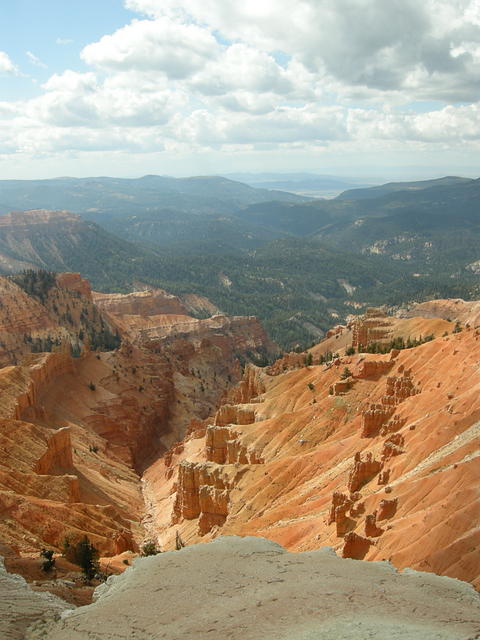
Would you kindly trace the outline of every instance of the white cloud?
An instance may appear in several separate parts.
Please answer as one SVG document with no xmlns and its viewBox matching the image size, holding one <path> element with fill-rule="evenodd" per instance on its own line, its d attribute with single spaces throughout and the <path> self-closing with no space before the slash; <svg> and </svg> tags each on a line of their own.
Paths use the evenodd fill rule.
<svg viewBox="0 0 480 640">
<path fill-rule="evenodd" d="M 164 17 L 154 21 L 148 20 L 135 21 L 112 34 L 105 36 L 98 41 L 85 47 L 80 55 L 87 64 L 110 70 L 158 71 L 173 79 L 185 78 L 204 66 L 207 61 L 219 53 L 220 48 L 215 38 L 208 30 L 192 24 L 179 24 Z"/>
<path fill-rule="evenodd" d="M 26 54 L 30 61 L 33 65 L 42 68 L 47 68 L 47 65 L 41 61 L 38 57 L 31 52 L 26 50 Z"/>
<path fill-rule="evenodd" d="M 16 74 L 18 71 L 17 67 L 13 63 L 7 53 L 0 51 L 0 73 L 5 73 Z"/>
<path fill-rule="evenodd" d="M 180 154 L 269 149 L 287 154 L 300 148 L 314 153 L 325 148 L 335 151 L 352 149 L 445 148 L 460 150 L 477 148 L 480 136 L 480 9 L 478 0 L 338 0 L 243 0 L 126 0 L 125 6 L 139 12 L 140 18 L 84 47 L 80 58 L 91 68 L 82 74 L 68 69 L 47 79 L 39 96 L 26 101 L 0 103 L 1 154 L 16 149 L 28 154 L 115 152 L 154 154 L 160 150 Z M 0 53 L 0 71 L 15 72 L 15 67 L 6 54 Z M 417 113 L 411 105 L 426 100 L 426 113 Z M 27 52 L 33 64 L 40 62 L 33 53 Z"/>
<path fill-rule="evenodd" d="M 60 38 L 56 38 L 55 42 L 57 45 L 64 46 L 71 44 L 74 42 L 73 39 L 66 38 L 62 38 L 58 37 Z"/>
<path fill-rule="evenodd" d="M 218 32 L 231 41 L 243 41 L 264 51 L 282 51 L 291 56 L 295 56 L 311 71 L 328 76 L 341 85 L 365 87 L 386 92 L 404 91 L 411 97 L 417 96 L 456 102 L 477 97 L 476 81 L 480 76 L 480 12 L 478 0 L 426 0 L 420 3 L 416 0 L 298 0 L 293 3 L 288 0 L 271 0 L 239 2 L 231 0 L 126 0 L 126 7 L 161 19 L 164 15 L 172 19 L 193 20 Z"/>
</svg>

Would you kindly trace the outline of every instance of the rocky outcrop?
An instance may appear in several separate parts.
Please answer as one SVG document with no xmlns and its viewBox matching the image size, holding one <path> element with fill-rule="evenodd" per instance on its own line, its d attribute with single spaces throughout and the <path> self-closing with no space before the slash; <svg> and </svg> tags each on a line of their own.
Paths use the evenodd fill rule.
<svg viewBox="0 0 480 640">
<path fill-rule="evenodd" d="M 370 547 L 374 543 L 371 539 L 361 536 L 354 532 L 348 532 L 344 539 L 344 544 L 342 550 L 342 558 L 349 558 L 358 560 L 362 560 L 368 552 Z"/>
<path fill-rule="evenodd" d="M 114 294 L 95 294 L 95 300 L 108 315 L 109 320 L 122 333 L 130 348 L 142 353 L 143 361 L 151 361 L 156 371 L 155 375 L 164 382 L 168 380 L 171 386 L 170 411 L 168 417 L 160 420 L 169 426 L 161 436 L 162 444 L 168 448 L 176 441 L 184 437 L 193 420 L 204 420 L 214 412 L 225 393 L 225 388 L 241 378 L 242 372 L 239 360 L 272 355 L 277 350 L 255 317 L 231 317 L 218 314 L 202 320 L 186 315 L 187 309 L 175 306 L 182 303 L 179 299 L 161 290 L 151 290 L 127 295 Z M 247 375 L 231 404 L 236 404 L 240 400 L 247 402 L 261 391 L 256 380 L 255 368 L 250 369 L 247 364 Z M 236 421 L 251 420 L 247 411 L 244 416 L 231 417 Z M 227 417 L 218 416 L 219 423 L 228 424 Z"/>
<path fill-rule="evenodd" d="M 352 377 L 348 377 L 348 378 L 335 382 L 332 388 L 332 395 L 339 396 L 344 394 L 350 391 L 355 381 Z"/>
<path fill-rule="evenodd" d="M 250 397 L 257 389 L 239 395 L 240 405 L 255 409 L 262 419 L 247 425 L 215 425 L 208 421 L 204 436 L 201 427 L 185 443 L 184 452 L 174 457 L 173 474 L 158 503 L 156 520 L 162 548 L 172 548 L 176 529 L 191 543 L 202 539 L 198 532 L 199 504 L 194 521 L 180 520 L 172 527 L 167 519 L 172 500 L 174 476 L 182 459 L 194 464 L 220 466 L 229 486 L 228 513 L 221 527 L 215 527 L 206 535 L 267 535 L 299 552 L 328 544 L 341 552 L 347 536 L 353 533 L 361 539 L 348 537 L 345 553 L 368 560 L 391 558 L 396 567 L 410 566 L 479 582 L 480 564 L 469 554 L 477 545 L 478 531 L 470 526 L 477 513 L 478 455 L 480 404 L 477 388 L 480 382 L 478 366 L 480 339 L 473 330 L 458 333 L 390 354 L 355 354 L 339 357 L 337 366 L 305 366 L 273 376 L 252 367 L 249 380 L 251 388 L 260 380 L 262 405 L 257 408 Z M 362 438 L 362 413 L 375 403 L 383 416 L 375 425 L 374 437 Z M 345 366 L 354 373 L 355 384 L 348 394 L 335 396 L 328 393 Z M 424 336 L 432 332 L 427 320 L 409 322 L 407 329 L 421 326 Z M 364 362 L 375 361 L 374 369 L 364 368 L 365 378 L 356 375 Z M 262 466 L 253 465 L 252 451 L 262 458 Z M 238 457 L 232 455 L 234 450 L 244 449 Z M 159 477 L 166 477 L 161 464 Z M 228 397 L 225 404 L 236 404 Z M 216 463 L 204 461 L 207 456 Z"/>
<path fill-rule="evenodd" d="M 224 400 L 226 403 L 233 404 L 244 404 L 254 402 L 265 392 L 265 385 L 261 378 L 258 368 L 251 365 L 247 365 L 243 376 L 236 386 L 228 391 Z"/>
<path fill-rule="evenodd" d="M 387 425 L 386 432 L 395 430 L 398 422 L 388 422 L 394 413 L 397 406 L 407 398 L 419 393 L 420 391 L 415 385 L 412 379 L 410 370 L 403 370 L 403 365 L 398 369 L 402 376 L 393 376 L 387 377 L 385 394 L 382 398 L 380 403 L 371 403 L 368 407 L 362 414 L 362 437 L 369 437 L 376 436 Z"/>
<path fill-rule="evenodd" d="M 174 523 L 184 519 L 189 520 L 199 518 L 198 529 L 201 536 L 207 533 L 215 526 L 220 526 L 224 523 L 228 513 L 230 483 L 225 475 L 221 466 L 213 464 L 197 463 L 183 461 L 179 466 L 176 499 L 174 507 Z"/>
<path fill-rule="evenodd" d="M 380 501 L 379 507 L 377 513 L 377 520 L 384 520 L 392 518 L 395 514 L 397 509 L 398 503 L 398 497 L 390 500 L 384 499 Z"/>
<path fill-rule="evenodd" d="M 166 314 L 171 315 L 189 316 L 189 313 L 186 307 L 178 297 L 167 292 L 161 289 L 145 289 L 147 290 L 126 294 L 111 294 L 95 293 L 94 298 L 96 305 L 101 309 L 115 316 L 122 316 L 126 315 L 147 317 Z"/>
<path fill-rule="evenodd" d="M 369 437 L 377 435 L 381 429 L 388 421 L 395 411 L 394 407 L 380 403 L 371 403 L 368 408 L 362 412 L 362 437 Z"/>
<path fill-rule="evenodd" d="M 330 338 L 338 335 L 342 335 L 344 331 L 348 328 L 344 325 L 337 325 L 325 332 L 325 338 Z"/>
<path fill-rule="evenodd" d="M 375 538 L 380 536 L 384 533 L 383 529 L 377 526 L 377 515 L 376 511 L 372 514 L 366 515 L 365 520 L 365 536 L 368 538 Z"/>
<path fill-rule="evenodd" d="M 237 405 L 223 404 L 216 413 L 214 424 L 217 426 L 222 426 L 230 424 L 246 425 L 255 422 L 255 411 L 249 407 L 245 407 Z"/>
<path fill-rule="evenodd" d="M 354 462 L 349 474 L 348 481 L 348 488 L 351 493 L 357 492 L 361 488 L 370 481 L 382 470 L 383 464 L 381 461 L 375 460 L 372 454 L 368 452 L 364 460 L 362 460 L 362 454 L 359 452 L 355 454 Z"/>
<path fill-rule="evenodd" d="M 61 273 L 56 275 L 56 279 L 57 285 L 61 288 L 78 293 L 80 297 L 82 297 L 91 301 L 92 299 L 92 292 L 89 281 L 81 277 L 80 273 Z"/>
<path fill-rule="evenodd" d="M 225 464 L 227 460 L 228 445 L 228 441 L 234 439 L 238 435 L 234 430 L 229 427 L 223 426 L 208 426 L 206 432 L 206 457 L 208 461 L 214 462 L 220 464 Z"/>
<path fill-rule="evenodd" d="M 442 318 L 450 322 L 459 322 L 463 325 L 468 325 L 472 327 L 476 327 L 480 326 L 480 302 L 476 300 L 474 301 L 467 301 L 459 298 L 457 299 L 438 299 L 416 304 L 407 309 L 402 309 L 396 314 L 400 318 L 414 318 L 419 316 L 426 318 Z"/>
<path fill-rule="evenodd" d="M 363 359 L 357 366 L 355 372 L 355 377 L 359 379 L 368 378 L 374 378 L 385 374 L 391 369 L 394 363 L 390 356 L 389 358 L 378 360 Z"/>
<path fill-rule="evenodd" d="M 64 427 L 53 433 L 47 440 L 47 450 L 41 457 L 36 464 L 34 468 L 35 472 L 41 475 L 60 475 L 73 468 L 73 462 L 71 438 L 71 429 L 68 427 Z"/>
<path fill-rule="evenodd" d="M 340 492 L 334 492 L 330 509 L 328 524 L 336 523 L 336 536 L 341 537 L 355 527 L 356 521 L 347 516 L 348 513 L 354 505 L 356 496 L 348 496 Z"/>
<path fill-rule="evenodd" d="M 307 353 L 301 353 L 291 352 L 284 355 L 272 364 L 268 366 L 266 370 L 269 375 L 274 376 L 279 375 L 287 371 L 307 366 Z"/>
<path fill-rule="evenodd" d="M 127 551 L 132 551 L 134 552 L 138 550 L 138 546 L 135 542 L 132 535 L 131 531 L 126 530 L 122 530 L 114 535 L 114 539 L 113 537 L 115 548 L 114 552 L 116 556 Z"/>
<path fill-rule="evenodd" d="M 26 640 L 76 640 L 92 638 L 105 632 L 119 640 L 135 638 L 142 640 L 176 640 L 180 638 L 208 638 L 212 640 L 251 640 L 259 638 L 333 638 L 343 640 L 374 638 L 460 640 L 474 638 L 480 625 L 480 609 L 477 593 L 466 583 L 408 570 L 399 575 L 387 561 L 370 564 L 343 560 L 326 548 L 299 554 L 290 554 L 277 544 L 259 537 L 240 538 L 232 536 L 220 538 L 210 543 L 191 546 L 176 552 L 138 559 L 132 567 L 119 576 L 112 577 L 96 591 L 94 603 L 46 624 L 41 624 L 29 633 Z M 10 596 L 1 612 L 9 612 L 6 604 L 11 604 L 14 618 L 18 613 L 15 598 Z M 189 586 L 188 597 L 179 597 L 186 579 Z M 208 592 L 208 606 L 204 605 Z M 0 617 L 5 622 L 9 615 Z"/>
<path fill-rule="evenodd" d="M 354 320 L 352 330 L 352 346 L 356 349 L 361 351 L 362 348 L 373 342 L 380 342 L 385 341 L 391 338 L 391 334 L 390 323 L 386 313 L 380 309 L 374 308 L 367 308 L 365 315 L 359 316 Z"/>
<path fill-rule="evenodd" d="M 35 407 L 38 398 L 42 390 L 46 388 L 54 380 L 73 371 L 73 362 L 71 356 L 66 353 L 52 353 L 41 356 L 28 367 L 28 378 L 29 380 L 27 389 L 17 397 L 14 418 L 19 419 L 28 415 L 41 413 L 41 407 Z"/>
<path fill-rule="evenodd" d="M 404 453 L 404 438 L 401 434 L 397 433 L 391 436 L 384 442 L 381 457 L 384 462 L 388 460 L 393 457 L 400 455 Z"/>
</svg>

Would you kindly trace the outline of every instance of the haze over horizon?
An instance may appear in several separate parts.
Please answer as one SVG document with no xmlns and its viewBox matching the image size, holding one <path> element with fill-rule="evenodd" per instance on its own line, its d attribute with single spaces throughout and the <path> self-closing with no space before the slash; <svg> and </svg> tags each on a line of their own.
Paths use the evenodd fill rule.
<svg viewBox="0 0 480 640">
<path fill-rule="evenodd" d="M 0 177 L 30 179 L 69 175 L 78 176 L 109 175 L 129 177 L 155 173 L 179 176 L 270 171 L 306 171 L 354 177 L 378 176 L 382 179 L 416 179 L 453 174 L 474 177 L 477 173 L 479 144 L 480 4 L 477 0 L 429 0 L 421 5 L 410 0 L 399 3 L 392 0 L 313 0 L 245 2 L 240 6 L 231 0 L 104 0 L 100 5 L 92 0 L 66 6 L 58 0 L 20 0 L 2 8 L 0 55 Z"/>
</svg>

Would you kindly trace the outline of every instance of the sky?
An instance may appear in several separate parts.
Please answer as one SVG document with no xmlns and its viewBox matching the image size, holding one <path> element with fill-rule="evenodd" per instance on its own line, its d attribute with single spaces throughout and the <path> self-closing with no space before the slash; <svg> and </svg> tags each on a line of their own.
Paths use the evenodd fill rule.
<svg viewBox="0 0 480 640">
<path fill-rule="evenodd" d="M 152 173 L 185 176 L 238 172 L 307 171 L 357 177 L 380 176 L 390 179 L 410 179 L 450 175 L 478 177 L 480 154 L 480 0 L 241 0 L 17 0 L 0 5 L 0 180 L 103 175 L 134 177 Z"/>
</svg>

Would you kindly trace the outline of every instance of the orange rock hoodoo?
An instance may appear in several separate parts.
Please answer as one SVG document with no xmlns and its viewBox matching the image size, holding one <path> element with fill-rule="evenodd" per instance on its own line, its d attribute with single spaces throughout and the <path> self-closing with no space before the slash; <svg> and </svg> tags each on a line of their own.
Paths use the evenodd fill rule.
<svg viewBox="0 0 480 640">
<path fill-rule="evenodd" d="M 75 273 L 59 276 L 49 304 L 31 300 L 14 284 L 0 280 L 9 302 L 0 318 L 1 365 L 0 374 L 0 508 L 5 515 L 0 525 L 1 539 L 24 552 L 36 552 L 45 545 L 59 548 L 64 537 L 87 535 L 105 555 L 136 549 L 145 533 L 140 526 L 145 500 L 148 507 L 147 531 L 164 549 L 174 546 L 177 533 L 187 544 L 208 540 L 220 534 L 262 535 L 296 552 L 331 545 L 344 557 L 371 560 L 389 559 L 399 568 L 408 566 L 464 579 L 480 586 L 480 564 L 476 550 L 480 541 L 480 501 L 478 497 L 480 441 L 480 332 L 470 329 L 435 339 L 420 346 L 386 354 L 340 355 L 327 365 L 305 366 L 305 354 L 296 354 L 264 369 L 248 365 L 237 387 L 229 388 L 229 381 L 241 378 L 241 368 L 235 354 L 275 352 L 255 318 L 230 318 L 219 314 L 203 321 L 190 317 L 183 301 L 160 290 L 126 295 L 92 294 L 102 312 L 91 301 L 89 287 Z M 334 331 L 312 351 L 314 361 L 337 343 L 341 354 L 355 333 L 354 342 L 390 339 L 395 336 L 440 335 L 452 324 L 437 318 L 389 318 L 373 310 L 350 329 Z M 53 302 L 68 300 L 77 334 L 81 315 L 120 332 L 124 341 L 118 350 L 102 353 L 85 351 L 73 359 L 59 338 L 74 338 L 53 313 Z M 7 337 L 13 326 L 15 295 L 28 312 L 23 330 L 33 336 L 57 335 L 60 349 L 50 354 L 29 354 L 29 348 L 21 347 L 19 363 L 11 357 L 17 343 L 27 345 L 21 332 Z M 143 497 L 138 472 L 145 469 Z M 352 375 L 341 381 L 346 366 Z"/>
<path fill-rule="evenodd" d="M 145 473 L 146 490 L 153 503 L 153 526 L 161 545 L 169 547 L 178 531 L 187 544 L 221 535 L 262 535 L 298 552 L 331 544 L 344 557 L 370 560 L 389 559 L 399 568 L 408 566 L 468 580 L 480 587 L 480 563 L 475 551 L 480 541 L 479 517 L 480 503 L 477 490 L 480 473 L 477 459 L 480 449 L 480 334 L 471 329 L 414 347 L 382 356 L 364 353 L 342 358 L 331 366 L 305 366 L 287 370 L 248 368 L 243 382 L 224 399 L 225 404 L 203 429 L 197 428 L 169 456 L 167 468 L 159 459 Z M 352 383 L 338 395 L 329 394 L 346 365 L 353 373 Z M 429 329 L 428 319 L 398 320 L 403 332 L 416 325 L 426 334 Z M 393 335 L 397 335 L 395 320 L 389 319 Z M 435 318 L 431 326 L 444 328 Z"/>
<path fill-rule="evenodd" d="M 379 309 L 375 308 L 367 308 L 365 315 L 355 319 L 353 323 L 352 344 L 356 349 L 366 346 L 372 342 L 382 342 L 391 338 L 391 326 L 386 313 Z"/>
<path fill-rule="evenodd" d="M 234 355 L 257 351 L 275 352 L 256 318 L 230 318 L 223 315 L 201 321 L 183 314 L 180 319 L 170 312 L 186 311 L 179 299 L 165 292 L 154 291 L 128 295 L 92 296 L 88 283 L 77 274 L 60 274 L 41 304 L 5 278 L 0 278 L 0 289 L 5 292 L 0 310 L 0 335 L 10 335 L 10 341 L 0 355 L 9 365 L 0 370 L 0 444 L 4 453 L 0 462 L 0 508 L 9 515 L 0 522 L 0 537 L 22 551 L 31 552 L 48 545 L 59 548 L 67 535 L 72 540 L 86 534 L 104 555 L 136 549 L 144 533 L 140 524 L 144 507 L 139 475 L 131 467 L 141 470 L 147 461 L 184 435 L 190 424 L 201 428 L 201 420 L 214 409 L 229 379 L 237 380 L 242 372 Z M 202 471 L 198 487 L 203 531 L 225 518 L 226 500 L 220 475 Z M 80 357 L 72 358 L 67 343 L 78 341 L 82 328 L 96 332 L 109 325 L 123 334 L 122 346 L 115 351 L 101 353 L 84 349 Z M 24 339 L 26 330 L 29 336 L 66 340 L 55 353 L 30 354 L 29 340 Z M 15 333 L 16 305 L 29 321 Z M 71 321 L 68 330 L 62 325 L 62 314 L 69 309 Z M 254 380 L 244 385 L 243 394 L 249 395 Z M 101 299 L 102 312 L 92 303 L 92 297 Z M 188 304 L 207 305 L 208 301 L 195 299 Z M 15 366 L 12 352 L 22 363 Z"/>
</svg>

